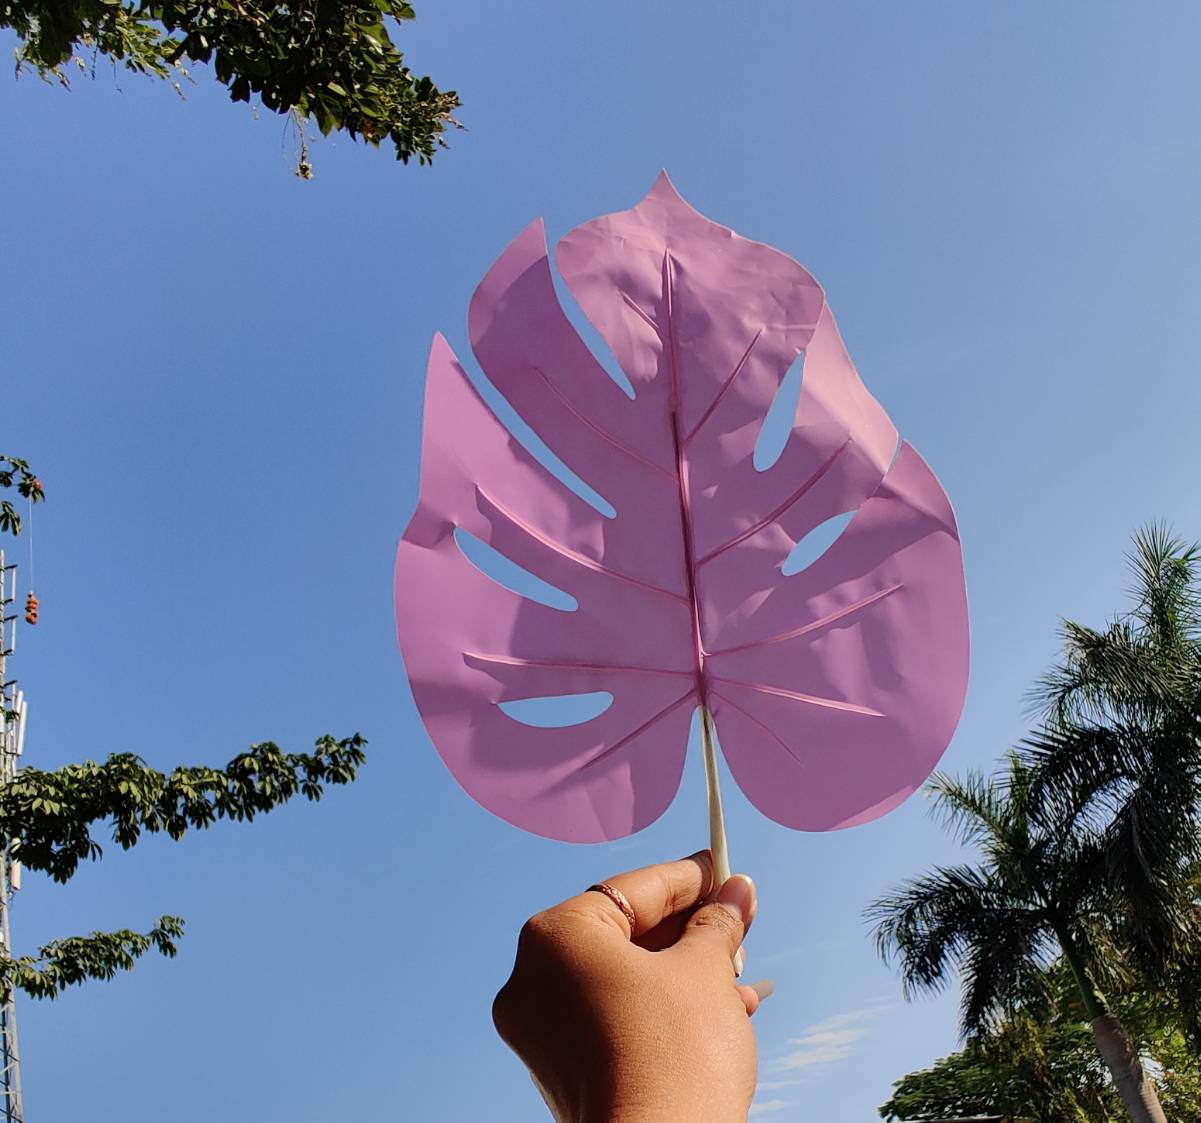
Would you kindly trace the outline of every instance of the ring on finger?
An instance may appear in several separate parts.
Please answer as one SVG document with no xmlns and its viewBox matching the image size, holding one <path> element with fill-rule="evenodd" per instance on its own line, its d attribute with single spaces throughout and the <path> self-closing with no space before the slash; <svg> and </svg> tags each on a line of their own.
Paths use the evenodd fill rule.
<svg viewBox="0 0 1201 1123">
<path fill-rule="evenodd" d="M 636 915 L 627 897 L 618 889 L 606 883 L 597 883 L 588 887 L 587 892 L 597 892 L 602 894 L 612 901 L 619 909 L 627 920 L 632 935 L 636 928 Z"/>
</svg>

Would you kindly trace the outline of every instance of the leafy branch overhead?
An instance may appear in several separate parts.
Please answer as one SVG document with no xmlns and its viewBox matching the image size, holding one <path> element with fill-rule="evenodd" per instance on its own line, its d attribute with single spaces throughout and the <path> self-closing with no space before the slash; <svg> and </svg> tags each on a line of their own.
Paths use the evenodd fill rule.
<svg viewBox="0 0 1201 1123">
<path fill-rule="evenodd" d="M 95 932 L 88 936 L 72 937 L 53 941 L 40 949 L 37 957 L 24 956 L 13 959 L 0 958 L 0 991 L 6 993 L 15 987 L 36 998 L 54 998 L 69 986 L 91 979 L 112 979 L 118 971 L 131 969 L 137 959 L 153 947 L 166 957 L 174 957 L 177 950 L 175 941 L 183 935 L 183 920 L 177 917 L 163 916 L 149 933 L 141 934 L 126 929 L 109 933 Z"/>
<path fill-rule="evenodd" d="M 29 66 L 45 77 L 67 82 L 70 63 L 86 68 L 85 55 L 104 55 L 132 71 L 165 79 L 190 60 L 209 64 L 234 101 L 247 101 L 256 94 L 266 108 L 278 113 L 311 116 L 324 134 L 339 130 L 377 146 L 390 140 L 400 161 L 430 162 L 449 128 L 458 126 L 452 115 L 460 104 L 456 92 L 440 90 L 429 77 L 413 75 L 389 34 L 388 23 L 414 19 L 416 13 L 406 0 L 309 0 L 291 4 L 246 0 L 158 3 L 97 0 L 0 0 L 0 27 L 11 27 L 22 41 L 16 53 L 18 68 Z"/>
<path fill-rule="evenodd" d="M 350 784 L 365 759 L 365 740 L 357 734 L 339 741 L 328 735 L 319 739 L 312 754 L 285 754 L 273 743 L 256 744 L 220 769 L 203 766 L 175 768 L 169 775 L 150 768 L 132 753 L 113 754 L 103 763 L 88 761 L 52 771 L 24 769 L 0 789 L 0 837 L 10 840 L 11 852 L 28 868 L 48 873 L 55 881 L 67 882 L 83 860 L 100 858 L 101 847 L 92 834 L 93 824 L 107 823 L 114 839 L 127 850 L 145 833 L 165 832 L 178 841 L 190 827 L 203 830 L 221 818 L 247 822 L 300 794 L 312 802 L 321 799 L 325 785 Z M 171 958 L 183 933 L 183 920 L 166 915 L 145 935 L 126 930 L 56 940 L 40 949 L 38 957 L 0 958 L 0 994 L 15 986 L 34 997 L 53 997 L 69 986 L 90 979 L 110 979 L 153 947 Z"/>
<path fill-rule="evenodd" d="M 93 826 L 105 823 L 113 839 L 127 850 L 145 833 L 164 832 L 177 841 L 191 828 L 206 829 L 220 819 L 250 821 L 301 794 L 310 802 L 321 799 L 326 786 L 352 783 L 365 759 L 365 739 L 357 733 L 340 741 L 327 734 L 317 740 L 313 753 L 286 754 L 272 742 L 257 743 L 222 767 L 177 767 L 168 774 L 153 769 L 133 753 L 111 754 L 103 764 L 90 760 L 49 771 L 21 767 L 14 778 L 0 785 L 0 861 L 19 860 L 26 868 L 49 874 L 55 881 L 68 882 L 83 860 L 100 858 L 103 849 L 93 835 Z M 53 940 L 32 956 L 10 957 L 0 953 L 0 998 L 17 988 L 37 998 L 52 998 L 70 986 L 91 979 L 110 979 L 152 949 L 172 958 L 184 927 L 180 917 L 164 916 L 145 935 L 127 929 Z M 41 484 L 25 460 L 0 455 L 0 490 L 14 487 L 32 502 L 45 498 Z M 0 507 L 0 530 L 16 535 L 22 530 L 19 516 L 5 500 Z"/>
<path fill-rule="evenodd" d="M 178 840 L 192 827 L 202 831 L 222 819 L 248 820 L 273 810 L 299 794 L 309 801 L 320 800 L 327 784 L 349 784 L 364 761 L 366 740 L 358 734 L 336 740 L 328 734 L 318 738 L 312 753 L 286 753 L 268 740 L 250 747 L 219 770 L 209 766 L 179 767 L 168 774 L 155 770 L 134 753 L 114 753 L 101 765 L 90 759 L 49 772 L 22 768 L 12 780 L 0 785 L 0 861 L 16 860 L 61 882 L 69 881 L 83 860 L 101 858 L 101 846 L 92 835 L 92 826 L 103 822 L 126 851 L 143 836 L 161 831 Z M 32 956 L 0 956 L 0 996 L 6 996 L 16 987 L 35 998 L 53 998 L 67 987 L 89 979 L 111 979 L 153 949 L 174 957 L 175 943 L 185 932 L 180 916 L 161 916 L 150 932 L 100 932 L 52 940 Z M 16 487 L 30 502 L 44 499 L 42 486 L 26 460 L 0 455 L 0 489 Z M 0 531 L 20 534 L 20 518 L 7 502 L 1 502 Z"/>
<path fill-rule="evenodd" d="M 220 769 L 203 766 L 175 768 L 169 775 L 150 768 L 133 753 L 112 754 L 104 763 L 87 761 L 52 771 L 21 769 L 14 780 L 0 787 L 0 836 L 8 838 L 24 867 L 44 872 L 60 883 L 71 879 L 82 861 L 101 857 L 101 847 L 92 834 L 93 823 L 110 823 L 112 838 L 126 850 L 136 844 L 142 833 L 164 832 L 178 841 L 190 827 L 204 830 L 221 818 L 247 822 L 300 794 L 312 802 L 321 798 L 325 784 L 349 784 L 365 759 L 365 740 L 357 734 L 338 742 L 329 734 L 319 739 L 313 754 L 286 754 L 272 742 L 255 745 Z"/>
</svg>

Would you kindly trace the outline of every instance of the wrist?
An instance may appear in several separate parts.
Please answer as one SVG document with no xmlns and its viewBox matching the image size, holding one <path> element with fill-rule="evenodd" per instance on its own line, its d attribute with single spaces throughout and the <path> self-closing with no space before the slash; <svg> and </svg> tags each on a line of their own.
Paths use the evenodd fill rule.
<svg viewBox="0 0 1201 1123">
<path fill-rule="evenodd" d="M 659 1109 L 642 1109 L 635 1113 L 623 1113 L 587 1117 L 585 1123 L 679 1123 L 683 1120 L 702 1120 L 706 1123 L 747 1123 L 748 1113 L 746 1109 L 729 1109 L 723 1110 L 708 1102 L 701 1104 L 677 1104 Z"/>
<path fill-rule="evenodd" d="M 685 1095 L 657 1101 L 592 1109 L 586 1107 L 578 1119 L 578 1123 L 680 1123 L 684 1120 L 712 1123 L 747 1123 L 748 1107 L 743 1104 L 722 1104 L 720 1097 Z"/>
<path fill-rule="evenodd" d="M 684 1120 L 702 1120 L 706 1123 L 747 1123 L 748 1112 L 744 1109 L 722 1111 L 707 1102 L 703 1104 L 687 1105 L 675 1105 L 658 1110 L 642 1111 L 636 1114 L 623 1113 L 595 1119 L 595 1123 L 678 1123 Z M 591 1119 L 587 1123 L 594 1123 Z"/>
</svg>

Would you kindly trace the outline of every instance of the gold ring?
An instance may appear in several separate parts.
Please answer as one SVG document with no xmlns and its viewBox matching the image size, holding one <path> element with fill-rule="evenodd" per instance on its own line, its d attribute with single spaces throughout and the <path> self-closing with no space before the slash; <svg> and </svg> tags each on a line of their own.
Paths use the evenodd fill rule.
<svg viewBox="0 0 1201 1123">
<path fill-rule="evenodd" d="M 629 924 L 632 935 L 636 927 L 636 917 L 634 911 L 625 895 L 621 891 L 606 883 L 597 883 L 588 887 L 587 892 L 599 892 L 611 900 L 620 910 Z"/>
</svg>

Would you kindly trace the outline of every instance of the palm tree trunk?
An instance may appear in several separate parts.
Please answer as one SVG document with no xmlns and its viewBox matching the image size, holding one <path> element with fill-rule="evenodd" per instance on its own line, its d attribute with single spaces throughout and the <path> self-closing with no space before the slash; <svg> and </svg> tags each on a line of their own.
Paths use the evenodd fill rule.
<svg viewBox="0 0 1201 1123">
<path fill-rule="evenodd" d="M 1168 1123 L 1153 1083 L 1147 1075 L 1132 1040 L 1119 1019 L 1110 1009 L 1107 1000 L 1093 980 L 1082 954 L 1066 932 L 1059 932 L 1061 947 L 1074 975 L 1101 1056 L 1111 1074 L 1116 1089 L 1133 1123 Z"/>
<path fill-rule="evenodd" d="M 1154 1084 L 1147 1076 L 1137 1052 L 1119 1019 L 1110 1011 L 1090 1020 L 1100 1054 L 1109 1069 L 1120 1097 L 1134 1123 L 1167 1123 L 1167 1118 L 1158 1099 Z"/>
</svg>

